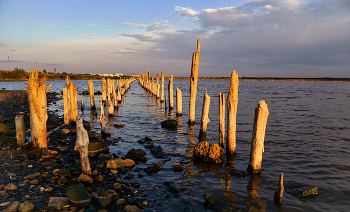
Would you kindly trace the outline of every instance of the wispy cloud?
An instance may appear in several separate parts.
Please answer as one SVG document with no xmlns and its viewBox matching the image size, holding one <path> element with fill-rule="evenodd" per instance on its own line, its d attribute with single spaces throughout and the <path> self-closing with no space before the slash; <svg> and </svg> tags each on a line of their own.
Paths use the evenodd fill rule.
<svg viewBox="0 0 350 212">
<path fill-rule="evenodd" d="M 192 17 L 196 16 L 200 14 L 200 12 L 193 10 L 189 8 L 177 6 L 175 6 L 175 9 L 174 14 L 177 15 L 181 16 L 182 17 Z"/>
<path fill-rule="evenodd" d="M 149 34 L 143 33 L 117 33 L 114 35 L 119 36 L 131 37 L 134 38 L 140 41 L 147 41 L 154 42 L 156 41 L 155 36 Z"/>
<path fill-rule="evenodd" d="M 168 21 L 164 21 L 161 23 L 157 22 L 150 24 L 146 25 L 142 24 L 138 24 L 134 23 L 124 22 L 123 25 L 127 25 L 138 28 L 139 29 L 146 29 L 148 31 L 153 31 L 166 30 L 175 26 L 170 25 L 166 24 L 168 23 Z"/>
<path fill-rule="evenodd" d="M 97 34 L 91 33 L 85 33 L 85 35 L 93 36 Z"/>
<path fill-rule="evenodd" d="M 93 23 L 88 23 L 84 25 L 88 26 L 97 26 L 97 24 Z"/>
</svg>

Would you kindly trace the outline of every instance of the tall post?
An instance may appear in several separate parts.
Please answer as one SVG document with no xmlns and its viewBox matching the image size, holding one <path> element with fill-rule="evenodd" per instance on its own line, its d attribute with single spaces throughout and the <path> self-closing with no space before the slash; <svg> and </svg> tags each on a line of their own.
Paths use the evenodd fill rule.
<svg viewBox="0 0 350 212">
<path fill-rule="evenodd" d="M 176 93 L 177 109 L 177 114 L 175 115 L 179 116 L 182 116 L 182 91 L 178 88 L 176 89 Z"/>
<path fill-rule="evenodd" d="M 275 190 L 274 199 L 274 203 L 277 205 L 283 204 L 282 203 L 284 189 L 283 182 L 283 173 L 280 173 L 280 175 L 278 189 Z"/>
<path fill-rule="evenodd" d="M 232 155 L 235 153 L 236 145 L 236 116 L 237 112 L 238 96 L 238 89 L 239 83 L 238 76 L 234 70 L 231 75 L 231 79 L 230 90 L 228 94 L 227 100 L 227 135 L 226 150 L 226 154 L 228 155 Z"/>
<path fill-rule="evenodd" d="M 172 73 L 169 79 L 168 89 L 169 91 L 169 108 L 170 110 L 174 108 L 173 101 L 173 76 Z"/>
<path fill-rule="evenodd" d="M 70 121 L 76 121 L 76 118 L 79 114 L 77 100 L 77 92 L 75 84 L 70 82 L 70 79 L 68 75 L 66 79 L 68 91 L 69 93 L 68 97 L 69 107 Z"/>
<path fill-rule="evenodd" d="M 16 133 L 17 143 L 17 147 L 21 147 L 23 146 L 26 139 L 26 135 L 24 119 L 24 115 L 17 115 L 15 118 Z"/>
<path fill-rule="evenodd" d="M 268 115 L 269 114 L 267 105 L 264 100 L 261 100 L 258 104 L 255 110 L 254 122 L 252 138 L 251 145 L 250 159 L 249 161 L 248 170 L 254 173 L 260 173 L 261 169 L 262 155 L 264 151 L 264 142 L 266 127 Z"/>
<path fill-rule="evenodd" d="M 91 170 L 88 155 L 88 151 L 89 139 L 87 131 L 84 129 L 83 122 L 82 118 L 79 115 L 76 120 L 77 136 L 77 141 L 76 139 L 74 150 L 79 151 L 80 155 L 81 162 L 82 172 L 86 174 L 91 175 Z"/>
<path fill-rule="evenodd" d="M 88 85 L 90 97 L 91 110 L 95 110 L 96 109 L 94 97 L 94 89 L 92 79 L 90 79 L 88 83 Z"/>
<path fill-rule="evenodd" d="M 159 101 L 164 102 L 164 72 L 161 72 L 161 100 Z"/>
<path fill-rule="evenodd" d="M 224 144 L 225 128 L 225 97 L 224 93 L 220 93 L 219 96 L 219 145 L 223 148 L 224 148 Z"/>
<path fill-rule="evenodd" d="M 102 89 L 102 101 L 105 102 L 106 102 L 106 82 L 105 78 L 103 78 L 101 79 Z"/>
<path fill-rule="evenodd" d="M 104 113 L 104 105 L 102 101 L 100 102 L 101 106 L 100 104 L 101 111 L 99 119 L 101 127 L 101 134 L 104 134 L 105 133 L 105 129 L 106 119 Z"/>
<path fill-rule="evenodd" d="M 29 108 L 30 110 L 30 115 L 31 137 L 34 147 L 47 148 L 47 135 L 46 122 L 48 118 L 47 111 L 47 105 L 46 94 L 52 85 L 51 83 L 46 89 L 46 78 L 44 78 L 38 82 L 39 70 L 32 70 L 29 74 L 29 78 L 27 88 Z"/>
<path fill-rule="evenodd" d="M 202 110 L 201 125 L 199 137 L 199 140 L 202 141 L 205 137 L 206 132 L 207 128 L 207 125 L 210 121 L 208 117 L 210 104 L 210 97 L 207 93 L 207 91 L 206 91 L 203 98 L 203 106 Z"/>
<path fill-rule="evenodd" d="M 70 123 L 70 115 L 69 98 L 69 90 L 67 88 L 63 88 L 63 94 L 64 110 L 64 123 L 65 125 L 69 125 Z"/>
<path fill-rule="evenodd" d="M 199 57 L 200 51 L 199 53 L 200 47 L 200 41 L 198 38 L 197 43 L 197 52 L 194 52 L 192 58 L 191 76 L 190 81 L 190 94 L 189 113 L 189 124 L 194 124 L 195 122 L 195 105 L 197 89 L 198 73 Z"/>
</svg>

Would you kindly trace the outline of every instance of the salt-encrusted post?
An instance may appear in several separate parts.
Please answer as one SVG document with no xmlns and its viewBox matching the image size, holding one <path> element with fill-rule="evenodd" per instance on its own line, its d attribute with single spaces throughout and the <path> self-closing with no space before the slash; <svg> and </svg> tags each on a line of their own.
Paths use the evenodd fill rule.
<svg viewBox="0 0 350 212">
<path fill-rule="evenodd" d="M 96 109 L 94 97 L 94 89 L 92 79 L 90 79 L 88 83 L 89 92 L 90 98 L 91 110 L 95 110 Z"/>
<path fill-rule="evenodd" d="M 208 117 L 210 104 L 210 97 L 207 93 L 207 91 L 206 91 L 203 98 L 203 105 L 202 112 L 201 125 L 199 137 L 199 139 L 201 142 L 203 138 L 204 139 L 206 133 L 207 127 L 207 125 L 210 121 Z"/>
<path fill-rule="evenodd" d="M 113 97 L 114 107 L 117 107 L 118 105 L 117 96 L 116 95 L 115 80 L 112 80 L 112 91 Z"/>
<path fill-rule="evenodd" d="M 101 113 L 99 118 L 101 127 L 101 134 L 104 134 L 105 133 L 105 129 L 106 119 L 104 113 L 104 105 L 102 101 L 101 102 Z"/>
<path fill-rule="evenodd" d="M 253 131 L 251 145 L 250 159 L 249 161 L 248 170 L 254 173 L 260 173 L 261 169 L 262 155 L 264 151 L 264 142 L 266 127 L 268 115 L 269 114 L 267 105 L 264 100 L 261 100 L 258 104 L 255 110 L 255 113 Z"/>
<path fill-rule="evenodd" d="M 156 87 L 155 85 L 156 89 L 156 94 L 155 94 L 157 99 L 159 99 L 159 75 L 157 72 L 156 79 Z"/>
<path fill-rule="evenodd" d="M 70 119 L 69 123 L 73 121 L 75 122 L 76 120 L 76 118 L 79 114 L 77 100 L 77 92 L 75 84 L 70 82 L 70 79 L 68 75 L 66 79 L 67 84 L 67 88 L 69 93 L 68 97 L 69 107 L 69 111 Z"/>
<path fill-rule="evenodd" d="M 24 115 L 17 115 L 15 118 L 16 133 L 17 143 L 17 147 L 21 147 L 23 146 L 26 139 L 26 135 L 24 119 Z"/>
<path fill-rule="evenodd" d="M 108 95 L 108 111 L 109 117 L 113 117 L 114 115 L 114 104 L 112 102 L 111 97 L 112 96 Z"/>
<path fill-rule="evenodd" d="M 180 89 L 178 88 L 176 89 L 176 93 L 177 109 L 177 114 L 175 115 L 179 116 L 182 116 L 182 93 Z"/>
<path fill-rule="evenodd" d="M 169 108 L 170 110 L 174 108 L 173 101 L 173 75 L 171 74 L 169 78 L 168 90 L 169 94 L 168 92 L 169 96 Z"/>
<path fill-rule="evenodd" d="M 274 199 L 274 203 L 277 205 L 283 204 L 282 203 L 284 189 L 283 182 L 283 173 L 280 174 L 278 189 L 275 190 Z"/>
<path fill-rule="evenodd" d="M 200 41 L 198 38 L 197 43 L 197 52 L 193 52 L 192 61 L 191 73 L 190 84 L 190 94 L 189 113 L 189 124 L 194 124 L 195 122 L 195 105 L 197 89 L 198 73 L 199 57 L 200 51 L 199 53 L 200 47 Z"/>
<path fill-rule="evenodd" d="M 102 89 L 102 101 L 105 102 L 106 102 L 106 82 L 105 78 L 103 78 L 101 79 Z"/>
<path fill-rule="evenodd" d="M 161 100 L 159 101 L 164 102 L 164 72 L 161 72 Z"/>
<path fill-rule="evenodd" d="M 67 88 L 63 88 L 63 94 L 64 110 L 64 123 L 65 125 L 69 125 L 71 123 L 70 118 L 70 112 L 69 95 L 69 90 Z"/>
<path fill-rule="evenodd" d="M 80 155 L 82 171 L 85 174 L 91 175 L 91 170 L 88 155 L 88 151 L 89 139 L 87 131 L 84 129 L 83 122 L 82 118 L 79 115 L 76 120 L 77 138 L 76 143 L 75 141 L 75 146 L 74 150 L 79 151 Z"/>
<path fill-rule="evenodd" d="M 219 145 L 223 148 L 224 148 L 224 144 L 225 128 L 225 97 L 224 93 L 220 93 L 219 96 Z"/>
<path fill-rule="evenodd" d="M 238 89 L 239 83 L 238 76 L 234 70 L 231 75 L 231 79 L 230 90 L 228 94 L 227 100 L 227 135 L 226 150 L 226 154 L 228 155 L 232 155 L 235 153 L 236 145 L 236 116 L 237 112 L 238 96 Z"/>
<path fill-rule="evenodd" d="M 46 90 L 46 78 L 44 78 L 38 82 L 39 69 L 35 69 L 37 70 L 32 70 L 29 74 L 29 78 L 27 88 L 29 108 L 30 110 L 30 118 L 31 136 L 32 142 L 34 147 L 43 148 L 47 148 L 47 135 L 46 122 L 48 118 L 47 111 L 47 105 L 46 94 L 52 85 L 51 83 Z"/>
</svg>

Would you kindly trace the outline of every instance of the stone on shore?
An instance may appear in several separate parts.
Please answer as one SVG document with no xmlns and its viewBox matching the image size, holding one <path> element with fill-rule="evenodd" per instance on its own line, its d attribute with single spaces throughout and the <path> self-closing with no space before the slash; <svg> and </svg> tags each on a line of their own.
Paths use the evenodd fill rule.
<svg viewBox="0 0 350 212">
<path fill-rule="evenodd" d="M 17 211 L 19 206 L 19 202 L 17 201 L 15 201 L 11 203 L 4 211 L 5 212 L 16 212 Z"/>
<path fill-rule="evenodd" d="M 100 154 L 103 153 L 109 153 L 109 148 L 107 144 L 105 142 L 101 141 L 99 142 L 89 143 L 88 148 L 88 156 L 91 157 L 95 157 L 95 156 Z"/>
<path fill-rule="evenodd" d="M 10 183 L 5 186 L 3 188 L 9 191 L 17 190 L 17 186 L 12 183 Z"/>
<path fill-rule="evenodd" d="M 27 201 L 24 202 L 19 204 L 19 206 L 18 211 L 21 212 L 32 212 L 34 209 L 35 205 Z"/>
<path fill-rule="evenodd" d="M 227 203 L 220 200 L 216 198 L 206 194 L 203 194 L 205 200 L 208 204 L 210 206 L 216 211 L 225 212 L 232 212 L 230 211 L 238 212 L 249 211 L 245 208 L 239 207 L 233 204 Z"/>
<path fill-rule="evenodd" d="M 32 180 L 37 178 L 41 176 L 42 175 L 38 172 L 35 173 L 31 174 L 30 174 L 24 177 L 24 180 Z"/>
<path fill-rule="evenodd" d="M 65 197 L 50 197 L 49 200 L 48 206 L 51 207 L 62 207 L 66 205 L 67 205 L 67 204 L 69 201 L 69 199 Z"/>
<path fill-rule="evenodd" d="M 14 131 L 13 131 L 6 125 L 2 123 L 0 123 L 0 135 L 11 136 L 9 137 L 14 137 L 16 136 Z"/>
<path fill-rule="evenodd" d="M 125 159 L 125 160 L 117 158 L 115 159 L 113 159 L 106 162 L 106 168 L 111 169 L 116 169 L 120 168 L 131 167 L 135 165 L 135 162 L 133 160 L 129 159 Z"/>
<path fill-rule="evenodd" d="M 53 172 L 54 175 L 61 176 L 66 176 L 64 177 L 71 175 L 71 171 L 70 171 L 66 169 L 61 169 L 63 170 L 59 169 L 55 169 Z"/>
<path fill-rule="evenodd" d="M 126 205 L 124 208 L 125 211 L 128 212 L 141 212 L 142 210 L 135 205 Z"/>
<path fill-rule="evenodd" d="M 10 143 L 14 143 L 16 142 L 16 138 L 14 137 L 4 135 L 0 135 L 0 146 L 4 145 L 2 144 Z"/>
<path fill-rule="evenodd" d="M 66 194 L 68 199 L 72 202 L 82 207 L 86 207 L 90 205 L 90 197 L 88 192 L 87 191 L 87 190 L 83 184 L 79 183 L 79 184 L 72 186 L 66 189 Z"/>
<path fill-rule="evenodd" d="M 77 182 L 82 182 L 93 183 L 93 179 L 89 176 L 83 173 L 82 172 L 78 178 L 77 177 Z"/>
<path fill-rule="evenodd" d="M 131 150 L 129 150 L 125 157 L 125 158 L 132 159 L 138 161 L 147 162 L 147 157 L 143 156 L 147 153 L 144 150 L 140 149 L 135 150 L 133 147 Z"/>
<path fill-rule="evenodd" d="M 105 191 L 103 188 L 99 187 L 98 187 L 96 191 L 96 192 L 93 193 L 93 195 L 98 201 L 101 206 L 104 207 L 110 204 L 117 194 L 115 192 L 111 191 Z"/>
<path fill-rule="evenodd" d="M 195 146 L 193 150 L 193 154 L 194 158 L 199 159 L 206 162 L 218 163 L 222 163 L 223 161 L 223 148 L 218 145 L 220 144 L 214 143 L 215 144 L 210 144 L 207 142 L 200 142 Z"/>
</svg>

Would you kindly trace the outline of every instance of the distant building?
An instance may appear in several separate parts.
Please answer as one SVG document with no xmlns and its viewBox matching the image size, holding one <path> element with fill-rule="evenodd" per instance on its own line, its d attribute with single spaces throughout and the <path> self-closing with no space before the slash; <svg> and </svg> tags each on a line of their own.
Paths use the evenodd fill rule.
<svg viewBox="0 0 350 212">
<path fill-rule="evenodd" d="M 120 73 L 116 73 L 115 75 L 111 74 L 97 74 L 95 75 L 106 77 L 119 77 L 124 75 Z"/>
</svg>

